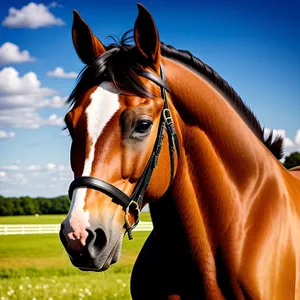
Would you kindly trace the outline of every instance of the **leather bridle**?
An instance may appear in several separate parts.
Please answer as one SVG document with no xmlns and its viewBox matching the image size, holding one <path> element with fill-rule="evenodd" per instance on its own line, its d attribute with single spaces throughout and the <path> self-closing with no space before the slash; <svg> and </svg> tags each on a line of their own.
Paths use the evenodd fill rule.
<svg viewBox="0 0 300 300">
<path fill-rule="evenodd" d="M 153 171 L 157 165 L 163 142 L 164 134 L 164 130 L 166 129 L 168 136 L 169 142 L 170 164 L 171 168 L 170 185 L 173 179 L 175 167 L 174 166 L 174 152 L 177 151 L 177 157 L 179 158 L 180 151 L 178 139 L 175 128 L 168 105 L 166 94 L 166 91 L 170 92 L 166 82 L 163 66 L 161 65 L 160 69 L 161 77 L 160 79 L 156 74 L 143 70 L 137 70 L 137 74 L 148 79 L 161 87 L 161 96 L 164 101 L 164 107 L 161 114 L 160 119 L 157 136 L 152 153 L 143 172 L 136 185 L 130 197 L 128 196 L 122 191 L 113 185 L 109 183 L 90 176 L 81 176 L 76 178 L 71 182 L 68 193 L 71 201 L 73 193 L 76 188 L 90 188 L 101 192 L 107 195 L 117 202 L 122 205 L 125 212 L 125 226 L 129 239 L 133 239 L 131 230 L 135 228 L 139 221 L 141 207 L 143 198 L 150 181 Z M 129 221 L 129 213 L 132 208 L 135 213 L 135 222 L 131 225 Z"/>
</svg>

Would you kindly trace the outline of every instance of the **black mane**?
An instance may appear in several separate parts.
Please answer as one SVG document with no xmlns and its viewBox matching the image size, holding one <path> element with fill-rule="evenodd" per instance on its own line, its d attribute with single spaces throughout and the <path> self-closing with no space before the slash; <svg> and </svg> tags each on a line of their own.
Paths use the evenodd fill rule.
<svg viewBox="0 0 300 300">
<path fill-rule="evenodd" d="M 85 67 L 80 73 L 77 79 L 77 83 L 66 103 L 74 104 L 79 95 L 96 85 L 98 85 L 105 80 L 113 81 L 115 86 L 124 94 L 135 94 L 141 97 L 154 97 L 144 86 L 138 76 L 136 71 L 142 68 L 146 63 L 144 59 L 133 45 L 128 43 L 132 38 L 128 36 L 129 31 L 123 35 L 122 39 L 118 42 L 114 40 L 115 42 L 106 47 L 107 52 L 96 58 L 92 64 Z M 202 76 L 219 89 L 227 97 L 225 97 L 240 115 L 254 133 L 279 160 L 283 157 L 283 138 L 279 136 L 273 140 L 273 132 L 270 133 L 268 137 L 264 138 L 264 130 L 254 114 L 247 106 L 231 86 L 216 72 L 209 66 L 194 56 L 189 51 L 183 50 L 178 50 L 171 46 L 161 43 L 161 54 L 165 57 L 176 61 L 186 66 L 196 73 Z"/>
</svg>

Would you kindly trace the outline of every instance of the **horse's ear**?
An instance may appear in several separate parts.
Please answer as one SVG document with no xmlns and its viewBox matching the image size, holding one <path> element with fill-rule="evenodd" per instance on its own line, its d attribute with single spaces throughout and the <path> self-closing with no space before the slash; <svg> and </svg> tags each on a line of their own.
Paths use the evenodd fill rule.
<svg viewBox="0 0 300 300">
<path fill-rule="evenodd" d="M 148 62 L 150 66 L 154 68 L 154 70 L 158 72 L 160 64 L 160 44 L 159 35 L 154 21 L 150 13 L 145 9 L 143 5 L 137 3 L 138 9 L 138 16 L 135 23 L 134 30 L 134 37 L 136 45 L 140 53 L 145 57 Z"/>
<path fill-rule="evenodd" d="M 72 32 L 73 43 L 76 51 L 81 60 L 86 64 L 91 64 L 97 56 L 102 55 L 106 51 L 104 46 L 99 40 L 99 39 L 94 36 L 90 28 L 83 20 L 78 13 L 74 9 L 73 13 L 74 17 L 73 21 Z"/>
</svg>

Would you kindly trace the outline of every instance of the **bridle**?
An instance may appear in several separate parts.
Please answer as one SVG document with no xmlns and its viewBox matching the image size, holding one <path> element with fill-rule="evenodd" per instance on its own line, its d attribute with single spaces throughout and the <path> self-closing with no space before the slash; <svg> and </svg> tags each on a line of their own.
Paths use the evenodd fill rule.
<svg viewBox="0 0 300 300">
<path fill-rule="evenodd" d="M 125 226 L 129 239 L 132 239 L 132 230 L 135 228 L 139 221 L 141 207 L 143 198 L 150 181 L 153 171 L 157 165 L 163 142 L 164 134 L 164 130 L 166 129 L 168 135 L 169 143 L 170 163 L 171 169 L 170 184 L 172 183 L 174 176 L 174 152 L 177 151 L 177 157 L 179 158 L 180 151 L 178 139 L 175 128 L 168 105 L 166 94 L 166 91 L 170 92 L 166 82 L 163 66 L 161 64 L 160 69 L 160 73 L 161 77 L 159 77 L 153 73 L 141 69 L 137 70 L 137 74 L 148 79 L 161 87 L 161 96 L 164 101 L 164 107 L 161 114 L 156 140 L 150 157 L 145 168 L 134 189 L 130 197 L 128 196 L 122 191 L 113 185 L 105 181 L 89 176 L 81 176 L 74 179 L 69 186 L 69 190 L 68 194 L 71 201 L 73 193 L 76 188 L 90 188 L 101 192 L 112 198 L 116 202 L 120 203 L 125 211 Z M 129 218 L 129 213 L 132 208 L 135 213 L 135 222 L 130 225 Z"/>
</svg>

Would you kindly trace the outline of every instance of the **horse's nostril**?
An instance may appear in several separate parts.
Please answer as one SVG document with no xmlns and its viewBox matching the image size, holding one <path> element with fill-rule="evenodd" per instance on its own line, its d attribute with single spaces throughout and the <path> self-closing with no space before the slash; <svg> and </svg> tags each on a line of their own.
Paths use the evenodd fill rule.
<svg viewBox="0 0 300 300">
<path fill-rule="evenodd" d="M 107 238 L 105 233 L 103 229 L 100 228 L 95 230 L 96 236 L 96 238 L 94 242 L 94 246 L 99 252 L 103 249 L 104 249 L 107 243 Z"/>
<path fill-rule="evenodd" d="M 88 251 L 91 257 L 94 258 L 98 256 L 103 250 L 106 246 L 107 242 L 107 238 L 106 234 L 104 230 L 100 228 L 99 228 L 94 231 L 87 229 L 88 235 L 86 242 L 87 248 Z"/>
</svg>

